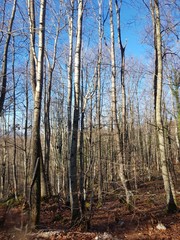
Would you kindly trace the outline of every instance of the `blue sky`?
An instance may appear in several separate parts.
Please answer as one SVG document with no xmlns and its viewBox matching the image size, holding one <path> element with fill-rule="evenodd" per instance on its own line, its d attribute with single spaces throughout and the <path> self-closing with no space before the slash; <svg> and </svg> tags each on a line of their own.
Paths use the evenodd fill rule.
<svg viewBox="0 0 180 240">
<path fill-rule="evenodd" d="M 146 33 L 145 32 L 146 25 L 148 24 L 147 12 L 142 2 L 140 6 L 138 3 L 139 2 L 133 3 L 129 0 L 128 1 L 124 1 L 121 11 L 122 32 L 122 37 L 124 41 L 128 41 L 127 42 L 126 54 L 131 56 L 132 55 L 136 57 L 144 57 L 146 50 L 149 46 L 147 44 L 143 43 L 144 39 Z M 149 22 L 151 25 L 151 19 L 150 17 Z"/>
<path fill-rule="evenodd" d="M 147 10 L 142 1 L 140 0 L 129 0 L 123 1 L 123 2 L 121 10 L 121 24 L 122 38 L 124 45 L 127 41 L 126 54 L 128 56 L 133 56 L 138 58 L 142 58 L 146 57 L 146 50 L 150 48 L 149 47 L 144 41 L 144 39 L 146 35 L 145 29 L 149 23 L 150 25 L 151 23 L 151 16 L 149 19 L 147 16 Z M 104 0 L 103 3 L 103 12 L 104 18 L 106 17 L 109 5 L 108 0 Z M 109 37 L 110 40 L 109 29 L 110 29 L 109 22 L 109 17 L 108 15 L 105 25 L 105 35 Z M 115 35 L 116 33 L 116 17 L 115 4 L 114 6 L 114 13 Z M 97 4 L 97 0 L 93 0 L 94 3 L 97 7 L 98 8 Z M 116 36 L 116 43 L 117 41 L 117 34 Z M 113 5 L 115 1 L 113 0 Z"/>
</svg>

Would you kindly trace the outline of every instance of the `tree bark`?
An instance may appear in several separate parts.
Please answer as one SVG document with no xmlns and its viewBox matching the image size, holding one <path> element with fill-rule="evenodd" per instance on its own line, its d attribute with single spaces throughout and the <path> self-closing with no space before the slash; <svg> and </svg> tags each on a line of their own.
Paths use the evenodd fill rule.
<svg viewBox="0 0 180 240">
<path fill-rule="evenodd" d="M 174 81 L 172 81 L 173 76 L 171 76 L 169 77 L 169 81 L 172 97 L 174 97 L 175 101 L 175 106 L 172 103 L 173 107 L 172 105 L 173 110 L 173 114 L 176 116 L 175 121 L 176 126 L 175 127 L 176 133 L 175 131 L 176 137 L 176 143 L 178 150 L 176 161 L 177 163 L 180 162 L 180 89 L 180 71 L 176 70 L 173 70 L 171 74 L 174 75 Z M 176 113 L 177 111 L 177 115 Z M 176 109 L 175 107 L 176 106 Z"/>
<path fill-rule="evenodd" d="M 51 136 L 50 117 L 50 112 L 51 98 L 51 94 L 53 77 L 53 73 L 55 66 L 56 61 L 57 47 L 60 29 L 59 23 L 59 19 L 58 22 L 55 39 L 54 42 L 53 54 L 52 59 L 52 63 L 50 63 L 50 60 L 47 52 L 47 56 L 48 74 L 48 81 L 47 88 L 45 85 L 45 94 L 46 92 L 44 107 L 44 116 L 45 144 L 45 153 L 44 160 L 45 180 L 45 184 L 46 192 L 47 196 L 52 196 L 52 188 L 50 180 L 49 166 L 50 162 L 50 152 Z"/>
<path fill-rule="evenodd" d="M 17 199 L 17 172 L 16 155 L 16 90 L 15 75 L 15 71 L 14 67 L 15 61 L 15 55 L 14 40 L 14 36 L 12 41 L 13 43 L 13 47 L 12 66 L 12 70 L 13 86 L 13 140 L 14 144 L 13 149 L 13 179 L 14 189 L 15 199 Z"/>
<path fill-rule="evenodd" d="M 72 138 L 71 143 L 70 164 L 70 192 L 71 212 L 71 216 L 72 224 L 76 223 L 75 222 L 80 216 L 79 202 L 78 195 L 77 171 L 77 153 L 78 135 L 79 126 L 78 128 L 79 119 L 79 109 L 80 87 L 80 77 L 81 59 L 81 55 L 82 33 L 82 29 L 83 7 L 83 0 L 78 0 L 78 8 L 77 29 L 76 48 L 75 52 L 74 81 L 74 110 L 73 123 Z"/>
<path fill-rule="evenodd" d="M 80 126 L 81 124 L 80 135 L 80 144 L 79 148 L 80 164 L 80 179 L 79 177 L 80 198 L 81 210 L 82 216 L 84 213 L 85 207 L 84 190 L 84 126 L 85 108 L 84 98 L 83 81 L 83 74 L 82 72 L 81 81 L 81 121 Z"/>
<path fill-rule="evenodd" d="M 125 191 L 126 197 L 126 201 L 129 207 L 131 206 L 131 198 L 132 194 L 129 187 L 128 180 L 125 173 L 124 164 L 125 159 L 124 158 L 122 146 L 121 141 L 120 133 L 120 129 L 117 116 L 117 106 L 116 87 L 116 71 L 115 56 L 114 37 L 114 32 L 113 13 L 112 0 L 109 0 L 110 18 L 111 38 L 111 68 L 112 74 L 111 72 L 112 92 L 112 110 L 113 122 L 113 126 L 115 130 L 115 133 L 114 133 L 116 137 L 118 148 L 117 152 L 119 161 L 120 169 L 119 174 L 120 172 L 120 177 L 123 187 Z M 122 71 L 124 71 L 124 56 L 122 60 L 123 67 Z M 124 78 L 124 75 L 122 75 L 122 78 Z M 124 111 L 124 116 L 122 117 L 125 117 L 125 113 Z M 124 87 L 123 85 L 123 89 L 124 91 Z"/>
<path fill-rule="evenodd" d="M 153 23 L 155 30 L 154 29 L 155 38 L 154 36 L 155 42 L 154 44 L 156 53 L 155 64 L 155 74 L 157 70 L 157 80 L 156 93 L 157 91 L 156 100 L 156 124 L 159 143 L 159 149 L 160 153 L 161 165 L 162 174 L 164 185 L 166 195 L 167 207 L 168 212 L 173 212 L 177 210 L 176 202 L 176 198 L 171 173 L 168 168 L 168 166 L 165 149 L 165 143 L 163 127 L 162 110 L 162 94 L 163 72 L 162 50 L 161 22 L 160 19 L 159 3 L 159 0 L 154 0 L 154 4 L 151 3 L 151 8 L 153 13 L 152 18 L 153 16 Z"/>
<path fill-rule="evenodd" d="M 103 185 L 102 172 L 102 168 L 101 149 L 101 70 L 102 52 L 102 40 L 103 36 L 102 19 L 102 0 L 100 0 L 98 1 L 99 9 L 99 15 L 98 24 L 99 24 L 98 28 L 99 40 L 98 57 L 97 76 L 97 117 L 98 135 L 98 199 L 99 203 L 102 203 L 102 195 Z"/>
<path fill-rule="evenodd" d="M 30 33 L 30 76 L 31 84 L 33 92 L 34 97 L 35 96 L 36 84 L 36 73 L 37 59 L 35 51 L 35 36 L 36 26 L 35 15 L 35 11 L 34 0 L 28 0 L 28 13 L 29 17 Z"/>
<path fill-rule="evenodd" d="M 11 16 L 8 27 L 8 31 L 6 40 L 4 48 L 3 59 L 1 74 L 2 82 L 1 90 L 0 95 L 0 117 L 1 115 L 3 110 L 5 98 L 6 93 L 7 77 L 7 73 L 8 55 L 8 51 L 11 38 L 12 34 L 12 29 L 15 15 L 16 11 L 17 0 L 14 0 L 12 10 Z"/>
<path fill-rule="evenodd" d="M 71 148 L 72 129 L 72 87 L 73 69 L 73 28 L 74 10 L 74 0 L 71 0 L 71 9 L 69 19 L 69 41 L 69 47 L 68 66 L 68 101 L 68 105 L 67 109 L 68 117 L 68 124 L 67 122 L 68 128 L 68 161 L 67 165 L 68 173 L 68 187 L 67 192 L 69 192 L 70 176 L 70 166 Z"/>
<path fill-rule="evenodd" d="M 26 71 L 25 88 L 25 92 L 26 98 L 25 103 L 26 101 L 25 110 L 25 121 L 24 130 L 25 128 L 24 135 L 24 194 L 26 201 L 28 198 L 28 164 L 29 160 L 28 153 L 28 116 L 29 104 L 29 100 L 28 91 L 29 93 L 28 86 L 28 62 L 26 65 Z"/>
<path fill-rule="evenodd" d="M 32 163 L 34 164 L 34 168 L 32 172 L 34 177 L 32 178 L 31 189 L 32 191 L 33 187 L 35 191 L 35 195 L 31 196 L 30 197 L 30 201 L 32 209 L 31 214 L 32 223 L 36 226 L 39 224 L 40 218 L 40 210 L 41 188 L 41 165 L 42 155 L 41 151 L 40 128 L 41 106 L 42 98 L 43 76 L 43 72 L 44 50 L 45 28 L 45 20 L 46 4 L 46 0 L 41 0 L 40 5 L 39 28 L 38 35 L 39 33 L 38 51 L 38 55 L 36 69 L 36 83 L 34 83 L 34 79 L 32 79 L 32 88 L 34 91 L 34 104 L 33 123 L 32 146 Z M 31 50 L 34 54 L 36 52 L 35 51 L 33 43 L 31 41 Z M 34 4 L 34 0 L 29 0 L 29 5 Z M 31 24 L 30 25 L 31 33 L 33 30 Z M 32 76 L 35 76 L 34 72 Z M 34 22 L 34 19 L 30 19 L 33 20 Z"/>
</svg>

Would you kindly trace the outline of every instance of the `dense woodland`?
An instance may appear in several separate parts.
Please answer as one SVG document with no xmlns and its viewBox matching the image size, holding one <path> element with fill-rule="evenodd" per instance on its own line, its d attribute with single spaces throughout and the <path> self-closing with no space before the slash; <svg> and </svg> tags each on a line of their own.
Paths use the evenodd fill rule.
<svg viewBox="0 0 180 240">
<path fill-rule="evenodd" d="M 176 212 L 179 208 L 176 199 L 178 168 L 180 160 L 180 58 L 179 54 L 180 4 L 179 0 L 140 0 L 136 1 L 106 0 L 1 0 L 0 9 L 0 121 L 0 192 L 1 203 L 11 198 L 23 200 L 29 207 L 31 227 L 40 225 L 41 207 L 41 201 L 55 196 L 65 204 L 70 206 L 71 214 L 71 225 L 87 222 L 87 229 L 90 220 L 92 207 L 95 201 L 97 206 L 103 206 L 105 197 L 111 194 L 125 203 L 130 212 L 135 206 L 134 196 L 142 183 L 161 178 L 165 195 L 164 204 L 168 213 Z M 132 39 L 134 34 L 138 35 L 139 46 L 133 46 L 129 33 L 127 40 L 126 31 L 132 31 Z M 128 8 L 132 15 L 128 18 Z"/>
</svg>

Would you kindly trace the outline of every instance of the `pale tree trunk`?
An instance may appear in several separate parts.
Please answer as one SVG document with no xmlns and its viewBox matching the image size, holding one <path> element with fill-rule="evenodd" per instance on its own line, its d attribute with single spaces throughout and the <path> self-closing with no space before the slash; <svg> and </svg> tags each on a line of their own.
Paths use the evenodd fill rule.
<svg viewBox="0 0 180 240">
<path fill-rule="evenodd" d="M 154 118 L 155 118 L 154 120 L 156 123 L 156 115 L 157 109 L 156 111 L 157 94 L 157 79 L 158 67 L 157 69 L 158 64 L 157 47 L 156 34 L 157 28 L 156 30 L 155 19 L 155 13 L 154 8 L 152 2 L 153 1 L 150 1 L 151 9 L 152 19 L 154 35 L 154 59 L 155 69 L 153 78 L 154 84 L 153 83 L 154 89 L 154 113 L 155 111 Z M 156 161 L 157 169 L 159 172 L 160 168 L 160 165 L 158 156 L 159 154 L 159 149 L 157 149 L 156 151 L 155 149 Z M 156 135 L 155 139 L 156 143 L 156 146 L 158 146 L 158 139 L 157 132 L 156 130 Z"/>
<path fill-rule="evenodd" d="M 12 70 L 13 86 L 13 140 L 14 144 L 13 149 L 13 177 L 14 191 L 15 197 L 17 200 L 17 173 L 16 156 L 16 91 L 15 74 L 14 64 L 15 62 L 15 57 L 14 40 L 14 36 L 13 39 L 13 45 L 12 62 Z"/>
<path fill-rule="evenodd" d="M 83 73 L 81 75 L 81 121 L 80 126 L 81 124 L 80 135 L 80 144 L 79 148 L 80 164 L 80 176 L 79 180 L 80 190 L 80 195 L 81 211 L 83 215 L 84 213 L 85 207 L 84 190 L 84 123 L 85 109 L 85 105 L 86 105 L 84 101 L 83 79 Z M 80 71 L 82 72 L 84 71 Z"/>
<path fill-rule="evenodd" d="M 92 123 L 92 111 L 93 113 L 92 104 L 92 97 L 90 100 L 90 106 L 89 123 L 88 146 L 89 151 L 88 154 L 89 158 L 89 162 L 87 166 L 86 174 L 87 176 L 85 181 L 87 182 L 87 188 L 93 189 L 92 188 L 92 187 L 94 183 L 94 174 L 93 169 L 94 165 L 93 152 L 92 133 L 93 124 Z"/>
<path fill-rule="evenodd" d="M 74 10 L 74 0 L 71 0 L 71 10 L 69 18 L 69 27 L 68 31 L 69 35 L 69 47 L 68 66 L 68 105 L 67 109 L 68 117 L 68 138 L 68 162 L 67 166 L 68 172 L 68 184 L 67 195 L 69 195 L 69 191 L 70 175 L 70 161 L 71 145 L 72 123 L 71 125 L 72 119 L 72 84 L 73 68 L 72 70 L 73 64 L 73 28 Z M 67 197 L 68 199 L 68 196 Z"/>
<path fill-rule="evenodd" d="M 25 111 L 25 124 L 24 129 L 25 127 L 24 136 L 24 193 L 25 199 L 28 199 L 28 191 L 27 187 L 28 181 L 28 159 L 29 161 L 28 153 L 28 131 L 27 133 L 28 129 L 28 114 L 29 106 L 28 85 L 28 64 L 27 62 L 26 69 L 26 75 L 25 90 L 26 98 L 25 102 L 26 100 Z"/>
<path fill-rule="evenodd" d="M 32 87 L 34 91 L 34 106 L 33 123 L 32 146 L 32 162 L 34 165 L 32 180 L 30 194 L 30 201 L 32 210 L 31 211 L 31 221 L 35 226 L 39 224 L 40 216 L 40 210 L 41 188 L 41 166 L 40 168 L 42 157 L 41 149 L 40 132 L 40 128 L 41 106 L 42 98 L 43 76 L 43 71 L 44 49 L 45 27 L 46 0 L 41 0 L 40 5 L 39 27 L 38 36 L 39 34 L 38 51 L 38 56 L 36 66 L 36 81 L 35 83 L 33 78 L 32 81 Z M 31 49 L 32 53 L 35 53 L 35 49 L 32 41 L 31 44 Z M 29 6 L 33 5 L 35 3 L 31 0 L 29 0 Z M 31 23 L 30 25 L 30 32 L 34 32 L 34 29 L 31 29 Z M 30 23 L 35 20 L 30 18 Z M 34 83 L 35 85 L 35 90 L 34 87 Z"/>
<path fill-rule="evenodd" d="M 59 22 L 58 20 L 58 25 L 57 27 L 56 34 L 54 42 L 54 48 L 52 60 L 52 63 L 50 63 L 50 60 L 47 53 L 48 72 L 48 82 L 47 89 L 45 89 L 46 94 L 45 98 L 44 115 L 45 135 L 45 154 L 44 158 L 45 180 L 45 185 L 47 197 L 52 195 L 52 190 L 49 173 L 50 152 L 51 137 L 50 118 L 50 111 L 51 97 L 51 93 L 53 77 L 53 72 L 55 67 L 56 59 L 57 47 L 59 34 L 60 30 Z"/>
<path fill-rule="evenodd" d="M 162 93 L 163 71 L 162 51 L 162 47 L 161 25 L 159 7 L 159 2 L 158 0 L 154 0 L 153 3 L 151 1 L 151 9 L 153 13 L 152 15 L 153 17 L 153 22 L 155 30 L 154 32 L 155 34 L 155 39 L 154 37 L 155 42 L 155 46 L 157 53 L 156 55 L 157 59 L 155 59 L 155 64 L 158 64 L 154 67 L 157 69 L 157 85 L 156 94 L 157 92 L 156 99 L 156 121 L 158 138 L 159 142 L 159 146 L 161 165 L 162 174 L 164 185 L 166 196 L 167 206 L 168 212 L 173 212 L 177 210 L 176 201 L 176 199 L 174 187 L 172 180 L 171 172 L 169 171 L 168 166 L 165 150 L 165 142 L 163 129 L 162 116 Z"/>
<path fill-rule="evenodd" d="M 1 73 L 2 84 L 1 88 L 0 97 L 0 115 L 1 115 L 3 110 L 5 98 L 6 93 L 7 77 L 7 73 L 8 55 L 8 51 L 11 38 L 12 34 L 12 30 L 15 14 L 16 10 L 17 0 L 14 0 L 12 10 L 11 17 L 9 22 L 7 36 L 4 48 L 3 57 Z"/>
<path fill-rule="evenodd" d="M 36 29 L 35 14 L 35 10 L 34 1 L 32 0 L 28 0 L 28 13 L 29 17 L 30 33 L 30 76 L 31 84 L 33 92 L 34 97 L 35 96 L 36 84 L 36 74 L 37 58 L 35 52 L 35 33 Z"/>
<path fill-rule="evenodd" d="M 122 103 L 122 108 L 121 112 L 122 116 L 122 122 L 121 137 L 122 135 L 121 142 L 121 151 L 124 167 L 126 167 L 128 160 L 127 150 L 128 140 L 127 121 L 127 116 L 126 118 L 127 113 L 126 108 L 126 96 L 125 77 L 125 50 L 126 46 L 123 46 L 121 34 L 121 11 L 122 0 L 120 1 L 120 5 L 119 5 L 117 0 L 115 0 L 116 9 L 117 25 L 118 39 L 118 43 L 121 54 L 121 85 Z M 130 171 L 128 174 L 130 175 Z"/>
<path fill-rule="evenodd" d="M 79 109 L 80 87 L 80 77 L 81 59 L 81 55 L 82 33 L 82 29 L 83 7 L 83 0 L 79 0 L 77 1 L 78 5 L 78 9 L 77 26 L 77 34 L 76 43 L 74 69 L 74 110 L 73 123 L 72 138 L 71 143 L 70 164 L 70 192 L 71 212 L 71 216 L 72 224 L 80 217 L 80 213 L 78 195 L 77 171 L 77 152 L 78 136 L 78 132 L 79 126 L 78 128 L 79 116 Z"/>
<path fill-rule="evenodd" d="M 92 101 L 92 92 L 91 94 L 88 90 L 85 96 L 84 95 L 84 85 L 83 68 L 84 68 L 82 65 L 81 78 L 81 121 L 80 126 L 81 124 L 80 134 L 80 138 L 79 143 L 80 141 L 79 148 L 80 166 L 80 175 L 79 182 L 80 188 L 79 186 L 80 192 L 80 196 L 81 210 L 82 216 L 84 216 L 85 210 L 85 202 L 86 198 L 85 185 L 86 180 L 85 175 L 85 171 L 84 152 L 84 125 L 85 113 L 87 102 L 89 99 L 89 97 Z M 88 73 L 86 77 L 86 81 L 88 78 Z M 92 168 L 91 162 L 90 164 L 90 168 Z M 90 126 L 90 131 L 92 131 L 92 129 Z M 87 83 L 84 84 L 87 85 Z M 91 184 L 93 184 L 92 181 Z M 86 73 L 88 72 L 87 70 Z M 92 135 L 92 132 L 91 133 Z"/>
<path fill-rule="evenodd" d="M 5 12 L 7 0 L 4 0 L 2 4 L 1 2 L 1 20 L 2 18 L 1 23 L 1 29 L 3 30 L 5 25 L 5 21 L 6 11 Z M 4 36 L 2 32 L 0 35 L 0 44 L 2 41 Z"/>
<path fill-rule="evenodd" d="M 4 137 L 2 143 L 1 160 L 1 185 L 0 194 L 0 198 L 4 198 L 6 193 L 7 185 L 6 186 L 8 175 L 8 155 L 7 146 L 7 142 L 6 131 L 7 133 L 6 124 L 7 126 L 6 120 L 4 116 L 3 115 L 0 119 L 1 120 L 0 125 L 1 123 L 2 134 Z"/>
<path fill-rule="evenodd" d="M 116 70 L 115 55 L 114 36 L 114 32 L 113 13 L 112 0 L 109 0 L 110 17 L 110 21 L 111 41 L 111 72 L 112 70 L 111 76 L 112 88 L 111 92 L 112 96 L 112 112 L 113 122 L 114 132 L 117 142 L 118 148 L 117 153 L 120 167 L 119 171 L 122 184 L 125 191 L 126 197 L 126 201 L 129 207 L 131 207 L 131 200 L 132 194 L 129 187 L 128 180 L 125 173 L 124 164 L 125 159 L 123 159 L 123 153 L 121 145 L 120 129 L 117 116 L 117 108 L 116 89 Z M 120 67 L 124 67 L 124 64 L 123 66 Z"/>
<path fill-rule="evenodd" d="M 180 161 L 180 89 L 180 72 L 178 70 L 174 70 L 171 74 L 173 75 L 174 73 L 174 81 L 172 81 L 172 76 L 169 77 L 169 81 L 171 92 L 172 97 L 174 97 L 175 101 L 175 106 L 173 101 L 172 99 L 173 110 L 173 114 L 178 117 L 176 117 L 175 121 L 176 127 L 175 125 L 176 142 L 177 147 L 178 151 L 177 158 L 176 157 L 176 162 L 179 163 Z M 176 110 L 175 108 L 176 105 Z M 177 111 L 177 115 L 176 113 Z"/>
<path fill-rule="evenodd" d="M 110 163 L 111 167 L 110 165 L 111 171 L 111 179 L 113 188 L 115 189 L 115 184 L 113 183 L 117 181 L 117 173 L 116 168 L 117 170 L 117 165 L 115 149 L 115 142 L 113 133 L 114 129 L 113 124 L 113 118 L 111 115 L 110 120 L 109 134 L 110 138 L 109 136 L 110 152 L 110 157 L 111 161 Z"/>
<path fill-rule="evenodd" d="M 99 27 L 98 26 L 99 40 L 98 58 L 97 75 L 97 117 L 98 135 L 98 154 L 97 152 L 98 158 L 98 200 L 100 204 L 102 201 L 102 191 L 103 185 L 102 172 L 102 168 L 101 149 L 101 70 L 102 52 L 102 41 L 103 35 L 102 16 L 102 0 L 98 0 L 99 10 L 99 17 L 98 21 Z"/>
</svg>

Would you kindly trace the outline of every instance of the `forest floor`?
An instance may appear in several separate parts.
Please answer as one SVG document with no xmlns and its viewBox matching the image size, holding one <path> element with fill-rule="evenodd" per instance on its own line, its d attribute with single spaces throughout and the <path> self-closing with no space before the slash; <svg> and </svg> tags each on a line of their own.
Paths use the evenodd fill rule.
<svg viewBox="0 0 180 240">
<path fill-rule="evenodd" d="M 180 239 L 180 211 L 173 214 L 167 214 L 165 201 L 165 197 L 162 180 L 157 179 L 139 184 L 138 190 L 134 193 L 134 205 L 132 211 L 128 211 L 126 204 L 119 200 L 115 192 L 106 196 L 104 202 L 101 206 L 95 203 L 94 204 L 90 223 L 90 227 L 87 231 L 78 225 L 70 228 L 70 209 L 62 203 L 59 205 L 56 197 L 50 199 L 42 202 L 41 217 L 41 225 L 39 230 L 34 231 L 30 231 L 25 228 L 21 229 L 20 224 L 22 216 L 21 206 L 19 205 L 11 207 L 6 214 L 6 217 L 4 225 L 0 230 L 0 240 L 9 240 L 13 239 L 18 240 L 42 240 L 46 239 L 53 240 L 105 240 L 120 240 L 126 239 L 130 240 L 143 239 L 145 240 L 150 239 L 163 240 L 167 239 L 176 240 Z M 176 185 L 177 187 L 177 203 L 180 207 L 180 178 Z"/>
</svg>

